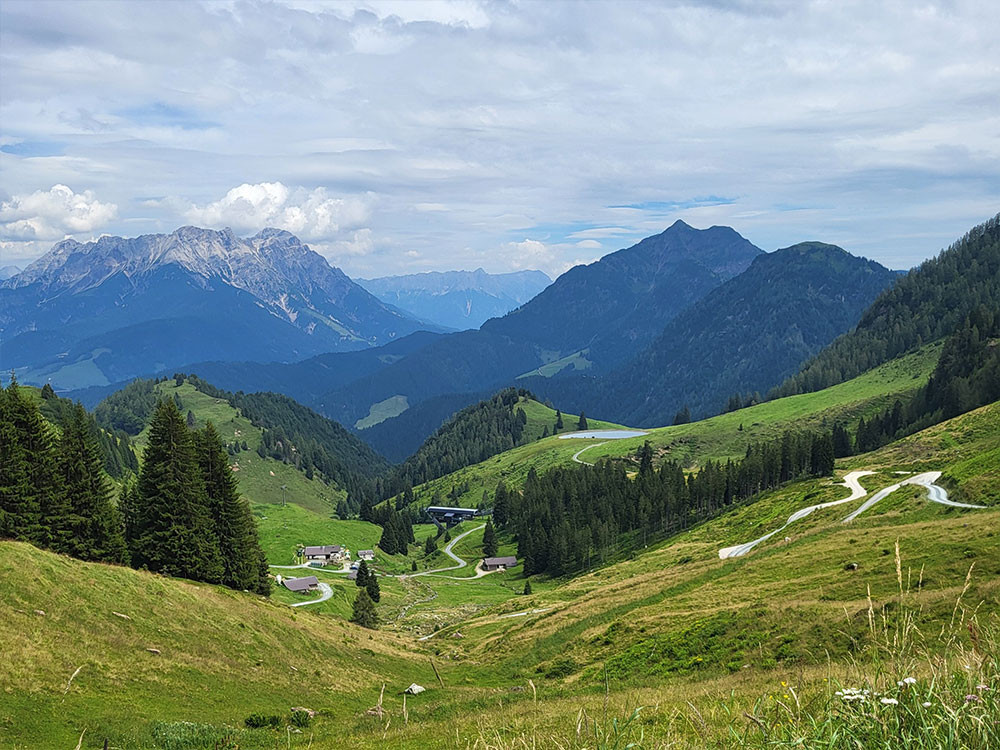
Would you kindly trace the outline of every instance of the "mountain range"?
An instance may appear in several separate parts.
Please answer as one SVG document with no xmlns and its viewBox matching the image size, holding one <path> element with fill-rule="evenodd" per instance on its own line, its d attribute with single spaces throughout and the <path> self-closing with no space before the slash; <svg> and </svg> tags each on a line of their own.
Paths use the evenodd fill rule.
<svg viewBox="0 0 1000 750">
<path fill-rule="evenodd" d="M 0 283 L 0 334 L 5 339 L 3 367 L 19 369 L 25 381 L 47 381 L 64 388 L 98 385 L 202 360 L 293 361 L 324 352 L 361 349 L 379 345 L 429 326 L 376 299 L 288 232 L 268 228 L 249 238 L 239 238 L 232 232 L 183 227 L 170 234 L 146 235 L 130 239 L 106 236 L 89 243 L 65 240 L 16 276 Z"/>
<path fill-rule="evenodd" d="M 687 407 L 696 417 L 716 415 L 727 406 L 727 399 L 738 398 L 741 404 L 790 376 L 807 360 L 839 335 L 851 329 L 869 305 L 893 282 L 897 275 L 876 262 L 853 256 L 837 246 L 809 241 L 757 256 L 745 272 L 716 287 L 669 322 L 655 339 L 634 358 L 604 376 L 551 380 L 532 378 L 519 381 L 569 409 L 582 409 L 613 421 L 644 427 L 670 424 L 676 413 Z"/>
<path fill-rule="evenodd" d="M 541 271 L 529 270 L 503 274 L 490 274 L 479 268 L 474 271 L 458 271 L 436 272 L 355 280 L 362 286 L 385 303 L 393 305 L 417 318 L 456 330 L 478 328 L 488 319 L 502 316 L 533 298 L 553 281 Z"/>
</svg>

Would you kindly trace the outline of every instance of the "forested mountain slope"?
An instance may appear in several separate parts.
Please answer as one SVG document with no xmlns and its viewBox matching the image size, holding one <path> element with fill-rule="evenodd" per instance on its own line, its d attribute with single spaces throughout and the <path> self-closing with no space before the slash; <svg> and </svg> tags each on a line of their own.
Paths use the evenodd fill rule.
<svg viewBox="0 0 1000 750">
<path fill-rule="evenodd" d="M 585 349 L 589 350 L 587 358 L 601 368 L 610 367 L 648 343 L 672 317 L 722 283 L 744 271 L 762 251 L 730 228 L 716 226 L 703 230 L 696 229 L 679 220 L 662 233 L 645 239 L 633 246 L 608 255 L 592 264 L 572 268 L 527 304 L 503 317 L 484 323 L 483 330 L 533 342 L 540 347 L 563 356 Z"/>
<path fill-rule="evenodd" d="M 776 396 L 812 391 L 846 380 L 866 370 L 925 343 L 945 337 L 958 328 L 964 318 L 979 304 L 993 310 L 1000 308 L 1000 214 L 975 228 L 935 258 L 926 261 L 877 298 L 858 323 L 856 329 L 844 335 L 806 364 L 801 371 L 773 391 Z"/>
<path fill-rule="evenodd" d="M 627 364 L 598 379 L 578 378 L 581 394 L 572 394 L 572 380 L 544 383 L 531 378 L 526 384 L 571 409 L 585 408 L 598 416 L 643 427 L 667 425 L 686 406 L 697 418 L 721 412 L 735 393 L 743 401 L 774 386 L 796 371 L 800 364 L 842 333 L 850 329 L 875 298 L 896 279 L 893 272 L 872 261 L 856 257 L 835 246 L 809 242 L 758 256 L 745 272 L 714 289 L 671 321 L 649 347 Z"/>
</svg>

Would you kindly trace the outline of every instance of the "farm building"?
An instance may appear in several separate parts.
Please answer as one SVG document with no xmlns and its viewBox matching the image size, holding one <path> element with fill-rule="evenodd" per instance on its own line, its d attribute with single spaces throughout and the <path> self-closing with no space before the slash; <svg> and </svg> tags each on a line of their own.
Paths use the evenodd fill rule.
<svg viewBox="0 0 1000 750">
<path fill-rule="evenodd" d="M 333 564 L 337 564 L 350 559 L 350 553 L 348 549 L 339 545 L 325 545 L 321 546 L 305 546 L 302 553 L 308 563 L 317 563 L 321 565 Z"/>
<path fill-rule="evenodd" d="M 484 558 L 482 565 L 483 570 L 488 571 L 492 571 L 505 569 L 513 567 L 517 564 L 517 559 L 513 556 L 507 556 L 503 557 L 492 557 Z"/>
<path fill-rule="evenodd" d="M 370 561 L 374 560 L 375 554 L 373 550 L 359 550 L 358 554 L 358 558 L 361 560 Z"/>
<path fill-rule="evenodd" d="M 478 515 L 479 511 L 475 509 L 441 506 L 429 506 L 426 510 L 431 519 L 439 526 L 443 524 L 449 527 L 466 520 L 470 520 L 474 518 Z"/>
<path fill-rule="evenodd" d="M 296 578 L 285 578 L 280 582 L 289 590 L 298 593 L 304 593 L 315 590 L 318 586 L 318 580 L 316 576 L 307 576 Z"/>
</svg>

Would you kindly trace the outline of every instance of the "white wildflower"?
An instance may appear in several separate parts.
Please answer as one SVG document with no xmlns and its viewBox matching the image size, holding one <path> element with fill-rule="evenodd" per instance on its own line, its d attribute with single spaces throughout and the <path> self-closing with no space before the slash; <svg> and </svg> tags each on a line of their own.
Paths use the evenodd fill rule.
<svg viewBox="0 0 1000 750">
<path fill-rule="evenodd" d="M 923 702 L 922 705 L 924 708 L 928 708 L 932 706 L 931 702 Z"/>
<path fill-rule="evenodd" d="M 892 698 L 884 697 L 879 700 L 884 705 L 898 705 L 898 700 Z"/>
</svg>

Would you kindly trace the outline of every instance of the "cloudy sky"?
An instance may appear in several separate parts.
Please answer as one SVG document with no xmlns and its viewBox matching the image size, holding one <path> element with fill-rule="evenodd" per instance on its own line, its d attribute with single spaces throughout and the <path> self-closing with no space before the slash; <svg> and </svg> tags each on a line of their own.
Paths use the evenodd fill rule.
<svg viewBox="0 0 1000 750">
<path fill-rule="evenodd" d="M 186 223 L 252 233 L 264 226 L 286 227 L 355 277 L 482 266 L 493 272 L 537 267 L 553 275 L 662 230 L 679 217 L 698 227 L 727 223 L 767 251 L 809 239 L 831 242 L 899 269 L 915 265 L 1000 209 L 1000 2 L 822 2 L 729 0 L 645 3 L 374 0 L 351 2 L 4 2 L 0 7 L 0 262 L 24 266 L 61 238 L 168 231 Z"/>
</svg>

